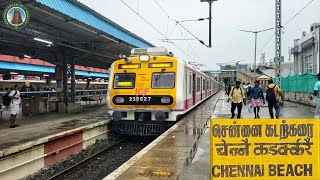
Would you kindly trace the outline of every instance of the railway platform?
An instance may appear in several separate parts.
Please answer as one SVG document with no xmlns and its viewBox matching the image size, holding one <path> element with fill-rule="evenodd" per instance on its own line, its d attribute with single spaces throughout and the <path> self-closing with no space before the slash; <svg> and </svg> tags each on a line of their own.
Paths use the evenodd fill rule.
<svg viewBox="0 0 320 180">
<path fill-rule="evenodd" d="M 145 148 L 108 176 L 103 179 L 106 180 L 115 180 L 113 179 L 121 180 L 130 179 L 134 180 L 151 179 L 179 179 L 180 172 L 184 166 L 188 166 L 191 162 L 196 153 L 199 140 L 207 126 L 213 112 L 214 107 L 217 102 L 221 92 L 219 92 L 210 98 L 187 115 L 181 120 L 160 136 Z"/>
<path fill-rule="evenodd" d="M 166 132 L 155 140 L 149 145 L 112 173 L 103 179 L 106 180 L 111 180 L 115 179 L 119 180 L 132 179 L 170 179 L 193 180 L 210 180 L 210 141 L 209 120 L 211 117 L 226 118 L 231 118 L 230 107 L 226 107 L 226 101 L 227 97 L 223 92 L 219 92 L 192 112 L 187 115 L 184 119 L 180 121 Z M 314 108 L 290 102 L 285 102 L 281 109 L 280 117 L 294 117 L 313 118 L 313 114 Z M 261 118 L 267 118 L 269 117 L 267 105 L 265 103 L 260 112 Z M 248 105 L 243 107 L 242 118 L 253 118 L 253 113 L 248 113 Z"/>
<path fill-rule="evenodd" d="M 22 126 L 13 129 L 8 127 L 9 121 L 5 119 L 0 120 L 0 179 L 19 179 L 33 173 L 58 161 L 78 152 L 79 152 L 92 144 L 98 139 L 106 139 L 108 131 L 108 124 L 110 120 L 107 114 L 106 107 L 104 104 L 99 106 L 84 106 L 81 113 L 65 113 L 61 114 L 55 113 L 43 114 L 35 116 L 22 116 L 17 118 L 18 123 Z"/>
<path fill-rule="evenodd" d="M 189 166 L 182 168 L 181 175 L 179 179 L 188 180 L 210 180 L 210 132 L 208 127 L 204 133 L 203 137 L 201 139 L 198 144 L 198 149 L 196 154 L 192 162 Z M 280 117 L 289 118 L 313 118 L 314 114 L 314 107 L 311 107 L 295 103 L 285 101 L 283 106 L 281 108 L 280 113 Z M 227 95 L 222 94 L 217 103 L 214 112 L 213 118 L 217 117 L 218 118 L 231 118 L 230 107 L 226 108 L 226 103 Z M 260 114 L 261 118 L 269 118 L 267 103 L 261 108 Z M 253 118 L 254 114 L 248 112 L 248 104 L 243 109 L 242 118 Z"/>
</svg>

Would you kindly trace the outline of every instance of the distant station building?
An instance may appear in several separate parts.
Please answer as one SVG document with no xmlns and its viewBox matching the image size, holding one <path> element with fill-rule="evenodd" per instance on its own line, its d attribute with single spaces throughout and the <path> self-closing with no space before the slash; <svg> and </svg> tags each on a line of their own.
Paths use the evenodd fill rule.
<svg viewBox="0 0 320 180">
<path fill-rule="evenodd" d="M 204 70 L 206 71 L 201 71 L 217 81 L 222 82 L 220 76 L 220 71 L 218 70 Z"/>
<path fill-rule="evenodd" d="M 239 75 L 240 74 L 236 72 L 247 72 L 249 69 L 249 65 L 245 64 L 238 64 L 238 68 L 236 65 L 221 65 L 220 68 L 220 81 L 226 84 L 235 83 Z"/>
<path fill-rule="evenodd" d="M 256 75 L 254 76 L 253 70 L 246 71 L 240 71 L 238 74 L 238 79 L 243 82 L 253 84 L 255 80 L 259 80 L 262 86 L 264 87 L 267 85 L 268 81 L 276 76 L 275 71 L 275 64 L 274 59 L 272 59 L 268 62 L 265 61 L 265 55 L 263 54 L 262 53 L 262 57 L 259 63 L 257 64 Z M 284 58 L 282 58 L 281 61 L 281 75 L 282 77 L 286 77 L 292 75 L 294 75 L 293 68 L 294 70 L 293 63 L 294 62 L 284 62 Z M 253 67 L 249 68 L 253 69 Z"/>
<path fill-rule="evenodd" d="M 292 55 L 293 53 L 294 59 L 294 74 L 303 74 L 308 72 L 311 73 L 315 74 L 319 73 L 320 53 L 319 47 L 320 45 L 320 23 L 313 23 L 310 27 L 310 33 L 307 34 L 305 31 L 302 33 L 302 37 L 299 39 L 294 40 L 294 46 L 291 50 Z"/>
</svg>

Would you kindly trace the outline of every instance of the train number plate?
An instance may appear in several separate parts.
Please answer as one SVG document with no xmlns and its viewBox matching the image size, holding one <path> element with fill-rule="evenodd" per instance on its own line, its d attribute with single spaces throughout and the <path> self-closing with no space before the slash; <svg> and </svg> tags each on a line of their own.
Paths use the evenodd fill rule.
<svg viewBox="0 0 320 180">
<path fill-rule="evenodd" d="M 138 95 L 139 96 L 131 95 L 117 95 L 113 97 L 112 100 L 115 105 L 161 105 L 166 106 L 171 105 L 174 101 L 172 96 L 166 95 L 150 95 L 146 96 Z M 170 98 L 170 100 L 166 99 L 167 100 L 164 104 L 161 99 L 165 96 Z"/>
<path fill-rule="evenodd" d="M 129 97 L 129 102 L 146 102 L 151 101 L 151 97 L 146 96 L 142 97 L 138 97 L 134 96 L 133 97 Z"/>
</svg>

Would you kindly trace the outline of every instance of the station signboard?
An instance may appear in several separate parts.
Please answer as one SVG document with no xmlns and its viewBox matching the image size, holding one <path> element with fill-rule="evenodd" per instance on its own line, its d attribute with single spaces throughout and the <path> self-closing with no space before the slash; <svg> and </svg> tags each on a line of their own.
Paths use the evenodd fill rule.
<svg viewBox="0 0 320 180">
<path fill-rule="evenodd" d="M 320 161 L 319 156 L 320 152 L 319 143 L 319 120 L 309 119 L 241 119 L 237 120 L 231 119 L 212 119 L 210 126 L 210 172 L 211 180 L 236 179 L 244 179 L 265 180 L 269 179 L 286 180 L 292 179 L 299 180 L 320 180 L 319 165 Z"/>
</svg>

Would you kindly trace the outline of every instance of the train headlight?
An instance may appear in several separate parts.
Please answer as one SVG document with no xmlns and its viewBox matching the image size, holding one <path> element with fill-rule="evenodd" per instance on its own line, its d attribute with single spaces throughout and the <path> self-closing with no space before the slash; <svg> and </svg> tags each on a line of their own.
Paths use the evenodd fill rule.
<svg viewBox="0 0 320 180">
<path fill-rule="evenodd" d="M 169 97 L 162 97 L 161 99 L 161 103 L 166 104 L 170 103 L 171 101 Z"/>
<path fill-rule="evenodd" d="M 151 63 L 149 64 L 149 68 L 168 68 L 173 66 L 174 65 L 170 62 L 166 63 Z"/>
<path fill-rule="evenodd" d="M 148 55 L 140 55 L 139 58 L 140 61 L 148 61 L 150 58 L 150 56 Z"/>
<path fill-rule="evenodd" d="M 122 97 L 117 97 L 115 100 L 116 103 L 121 104 L 124 102 L 124 98 Z"/>
</svg>

